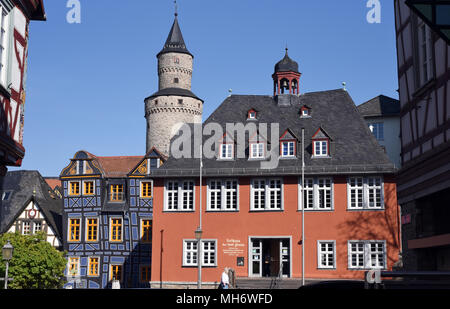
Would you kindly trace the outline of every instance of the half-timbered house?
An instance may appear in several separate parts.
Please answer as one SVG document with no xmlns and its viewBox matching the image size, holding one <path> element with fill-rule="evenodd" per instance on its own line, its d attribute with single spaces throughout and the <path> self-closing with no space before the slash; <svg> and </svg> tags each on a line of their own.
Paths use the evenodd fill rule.
<svg viewBox="0 0 450 309">
<path fill-rule="evenodd" d="M 0 234 L 5 233 L 19 233 L 23 235 L 32 235 L 42 231 L 46 236 L 46 240 L 57 249 L 61 250 L 63 245 L 62 238 L 62 208 L 61 199 L 47 183 L 38 171 L 15 171 L 7 173 L 4 178 L 4 182 L 0 188 Z"/>
<path fill-rule="evenodd" d="M 68 251 L 68 264 L 66 271 L 68 282 L 65 287 L 78 288 L 110 288 L 113 280 L 118 280 L 122 287 L 148 287 L 150 282 L 151 262 L 153 191 L 153 183 L 150 177 L 152 170 L 157 169 L 164 161 L 164 157 L 154 148 L 146 156 L 99 157 L 85 151 L 78 151 L 67 167 L 60 174 L 63 194 L 63 229 L 64 249 Z"/>
<path fill-rule="evenodd" d="M 25 150 L 23 146 L 23 128 L 24 124 L 25 88 L 27 63 L 29 34 L 28 29 L 30 20 L 45 20 L 46 17 L 42 0 L 0 0 L 0 7 L 0 107 L 0 177 L 6 173 L 6 166 L 20 166 L 25 154 Z"/>
<path fill-rule="evenodd" d="M 395 0 L 395 25 L 396 29 L 401 127 L 401 152 L 402 166 L 398 178 L 398 197 L 402 212 L 403 264 L 407 270 L 450 270 L 450 264 L 450 193 L 450 54 L 448 32 L 448 11 L 449 5 L 439 1 L 411 1 Z"/>
</svg>

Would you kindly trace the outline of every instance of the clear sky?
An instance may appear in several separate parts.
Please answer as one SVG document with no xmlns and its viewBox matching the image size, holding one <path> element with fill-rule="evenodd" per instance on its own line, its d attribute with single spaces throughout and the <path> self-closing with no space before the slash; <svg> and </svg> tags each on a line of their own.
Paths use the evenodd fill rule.
<svg viewBox="0 0 450 309">
<path fill-rule="evenodd" d="M 70 9 L 66 7 L 67 0 L 44 0 L 47 22 L 30 22 L 30 34 L 25 115 L 24 144 L 26 155 L 21 169 L 40 171 L 43 176 L 57 176 L 78 150 L 86 150 L 99 156 L 145 155 L 146 123 L 144 116 L 144 99 L 158 90 L 157 63 L 156 54 L 162 49 L 174 19 L 174 0 L 142 0 L 122 1 L 100 0 L 81 0 L 81 24 L 68 24 L 66 16 Z M 356 105 L 382 94 L 398 99 L 394 14 L 393 0 L 380 0 L 381 8 L 380 23 L 368 23 L 366 16 L 371 9 L 366 6 L 368 0 L 283 0 L 198 0 L 192 1 L 178 0 L 179 23 L 188 49 L 194 56 L 192 91 L 205 101 L 203 119 L 207 118 L 224 100 L 232 89 L 234 94 L 272 95 L 274 65 L 283 58 L 286 45 L 289 49 L 289 56 L 299 63 L 301 93 L 342 88 L 343 80 Z"/>
</svg>

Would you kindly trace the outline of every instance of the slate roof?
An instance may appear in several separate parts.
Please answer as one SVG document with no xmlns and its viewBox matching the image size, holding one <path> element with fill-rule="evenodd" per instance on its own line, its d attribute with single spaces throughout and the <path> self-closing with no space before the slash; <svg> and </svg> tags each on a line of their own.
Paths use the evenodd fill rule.
<svg viewBox="0 0 450 309">
<path fill-rule="evenodd" d="M 189 90 L 181 88 L 177 88 L 173 87 L 171 88 L 165 88 L 155 93 L 148 97 L 143 101 L 147 101 L 147 99 L 148 99 L 160 96 L 174 96 L 191 97 L 199 100 L 203 102 L 205 102 L 203 100 L 199 98 L 193 93 Z"/>
<path fill-rule="evenodd" d="M 247 113 L 251 108 L 259 111 L 256 123 L 279 123 L 279 138 L 288 128 L 296 136 L 301 139 L 303 127 L 305 131 L 305 174 L 339 174 L 394 173 L 396 170 L 368 128 L 347 91 L 340 89 L 335 90 L 307 93 L 300 96 L 290 95 L 283 95 L 276 97 L 260 95 L 233 95 L 227 98 L 203 124 L 214 123 L 220 124 L 224 132 L 226 123 L 247 123 Z M 261 169 L 261 161 L 251 160 L 244 158 L 231 160 L 203 159 L 203 172 L 205 176 L 214 176 L 297 175 L 301 175 L 301 151 L 297 150 L 297 159 L 280 159 L 277 169 Z M 176 159 L 171 155 L 167 162 L 153 173 L 153 177 L 174 177 L 183 176 L 187 177 L 199 175 L 199 159 Z M 320 127 L 331 136 L 331 158 L 312 158 L 312 137 Z M 311 108 L 311 117 L 300 118 L 300 110 L 305 104 Z M 211 136 L 203 136 L 203 143 Z M 282 107 L 277 104 L 278 100 L 283 102 Z M 270 142 L 270 128 L 267 135 Z M 199 148 L 192 144 L 191 149 Z M 178 137 L 176 135 L 172 142 Z"/>
<path fill-rule="evenodd" d="M 400 112 L 400 101 L 383 95 L 380 95 L 358 106 L 358 110 L 363 117 L 370 117 L 393 116 L 399 116 Z"/>
<path fill-rule="evenodd" d="M 158 57 L 162 54 L 171 52 L 184 53 L 191 55 L 193 58 L 193 55 L 187 50 L 186 45 L 184 41 L 178 21 L 177 14 L 175 14 L 175 19 L 164 46 L 162 50 L 158 53 L 157 57 Z"/>
<path fill-rule="evenodd" d="M 9 171 L 6 176 L 0 179 L 0 191 L 5 192 L 10 192 L 9 198 L 5 200 L 1 200 L 0 209 L 0 233 L 5 233 L 15 221 L 33 198 L 40 210 L 44 215 L 47 222 L 52 228 L 60 240 L 62 239 L 62 215 L 63 207 L 61 199 L 53 192 L 51 187 L 47 183 L 38 171 Z"/>
</svg>

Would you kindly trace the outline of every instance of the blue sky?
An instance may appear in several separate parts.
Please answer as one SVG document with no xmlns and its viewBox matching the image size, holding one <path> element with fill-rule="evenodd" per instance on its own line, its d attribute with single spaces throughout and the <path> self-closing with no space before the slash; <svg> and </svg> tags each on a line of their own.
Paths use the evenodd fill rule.
<svg viewBox="0 0 450 309">
<path fill-rule="evenodd" d="M 131 1 L 81 0 L 81 24 L 69 24 L 66 19 L 68 11 L 67 0 L 45 0 L 47 22 L 31 22 L 30 33 L 24 137 L 26 155 L 21 169 L 40 171 L 43 176 L 57 176 L 78 150 L 86 150 L 99 156 L 143 155 L 145 151 L 146 122 L 144 116 L 144 99 L 156 91 L 158 86 L 156 54 L 162 49 L 173 21 L 174 5 L 172 0 L 135 0 Z M 367 0 L 338 1 L 334 0 L 307 1 L 303 0 L 230 0 L 224 1 L 198 0 L 192 1 L 178 0 L 180 26 L 188 49 L 195 56 L 192 91 L 205 101 L 203 119 L 207 118 L 224 100 L 231 88 L 234 94 L 252 94 L 271 95 L 273 91 L 272 76 L 275 63 L 283 58 L 287 43 L 290 57 L 297 61 L 302 74 L 300 86 L 301 93 L 341 88 L 344 80 L 348 90 L 356 105 L 382 94 L 398 99 L 398 92 L 393 1 L 381 0 L 381 23 L 368 23 L 366 16 L 370 9 L 366 7 Z"/>
</svg>

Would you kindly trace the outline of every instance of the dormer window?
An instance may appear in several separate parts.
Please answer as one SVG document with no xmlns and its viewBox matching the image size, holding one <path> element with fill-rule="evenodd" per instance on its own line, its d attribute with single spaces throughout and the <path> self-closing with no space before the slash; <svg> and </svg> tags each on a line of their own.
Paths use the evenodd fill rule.
<svg viewBox="0 0 450 309">
<path fill-rule="evenodd" d="M 314 141 L 313 144 L 313 153 L 315 157 L 324 157 L 329 156 L 329 152 L 328 150 L 329 148 L 328 144 L 329 146 L 328 140 L 321 140 L 319 141 Z"/>
<path fill-rule="evenodd" d="M 219 145 L 218 154 L 217 153 L 217 158 L 221 160 L 233 160 L 234 158 L 234 145 L 235 143 L 233 139 L 230 134 L 226 133 L 225 133 L 220 141 L 218 141 Z"/>
<path fill-rule="evenodd" d="M 221 144 L 220 147 L 220 159 L 233 159 L 233 151 L 234 145 L 232 144 Z"/>
<path fill-rule="evenodd" d="M 303 106 L 300 111 L 300 117 L 302 118 L 306 118 L 311 117 L 311 109 L 309 107 L 305 106 Z"/>
<path fill-rule="evenodd" d="M 253 143 L 251 144 L 250 145 L 250 158 L 253 159 L 260 159 L 264 158 L 265 152 L 265 144 L 263 143 Z"/>
<path fill-rule="evenodd" d="M 312 151 L 313 157 L 330 157 L 330 143 L 331 139 L 329 135 L 321 128 L 319 128 L 312 138 Z"/>
<path fill-rule="evenodd" d="M 256 111 L 252 109 L 248 111 L 247 119 L 250 120 L 256 120 Z"/>
<path fill-rule="evenodd" d="M 281 156 L 284 157 L 294 157 L 295 155 L 295 143 L 296 142 L 292 141 L 281 142 Z"/>
<path fill-rule="evenodd" d="M 289 129 L 288 129 L 281 135 L 280 140 L 280 157 L 283 158 L 291 158 L 296 157 L 297 149 L 297 145 L 298 139 L 294 133 Z"/>
</svg>

